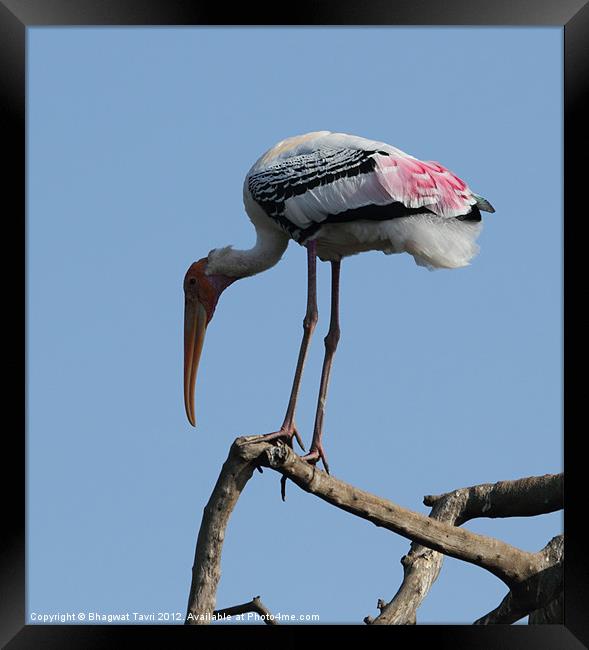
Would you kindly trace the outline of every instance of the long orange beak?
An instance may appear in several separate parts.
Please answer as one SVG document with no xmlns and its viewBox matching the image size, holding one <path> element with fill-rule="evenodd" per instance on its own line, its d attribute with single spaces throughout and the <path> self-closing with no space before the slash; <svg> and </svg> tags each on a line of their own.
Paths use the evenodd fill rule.
<svg viewBox="0 0 589 650">
<path fill-rule="evenodd" d="M 197 298 L 188 295 L 185 299 L 184 334 L 184 398 L 186 414 L 190 423 L 196 427 L 195 409 L 194 402 L 195 385 L 198 367 L 203 346 L 207 324 L 207 314 L 204 307 Z"/>
</svg>

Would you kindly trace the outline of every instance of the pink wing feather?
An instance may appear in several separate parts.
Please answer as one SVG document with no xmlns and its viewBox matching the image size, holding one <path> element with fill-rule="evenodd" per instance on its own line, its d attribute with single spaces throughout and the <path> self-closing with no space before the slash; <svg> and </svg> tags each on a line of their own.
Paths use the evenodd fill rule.
<svg viewBox="0 0 589 650">
<path fill-rule="evenodd" d="M 392 199 L 412 208 L 425 207 L 442 217 L 454 217 L 467 213 L 470 206 L 476 204 L 477 200 L 472 193 L 465 182 L 440 164 L 432 161 L 424 162 L 408 156 L 388 155 L 375 154 L 376 164 L 375 177 Z"/>
</svg>

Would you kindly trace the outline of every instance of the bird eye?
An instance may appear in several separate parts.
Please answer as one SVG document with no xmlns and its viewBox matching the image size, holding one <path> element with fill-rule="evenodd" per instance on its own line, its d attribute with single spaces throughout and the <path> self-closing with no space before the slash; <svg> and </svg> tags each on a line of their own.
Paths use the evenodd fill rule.
<svg viewBox="0 0 589 650">
<path fill-rule="evenodd" d="M 193 285 L 196 284 L 196 279 L 194 278 L 190 278 L 189 280 L 189 284 Z"/>
</svg>

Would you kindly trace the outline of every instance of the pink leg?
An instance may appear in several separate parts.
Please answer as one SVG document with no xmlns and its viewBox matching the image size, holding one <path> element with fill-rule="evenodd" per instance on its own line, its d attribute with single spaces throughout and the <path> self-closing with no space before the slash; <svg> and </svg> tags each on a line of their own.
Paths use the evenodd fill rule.
<svg viewBox="0 0 589 650">
<path fill-rule="evenodd" d="M 322 439 L 325 408 L 331 369 L 335 353 L 340 336 L 339 317 L 339 295 L 340 261 L 333 261 L 332 266 L 332 283 L 330 327 L 327 335 L 324 340 L 325 344 L 325 353 L 320 386 L 312 443 L 310 452 L 302 458 L 314 463 L 321 459 L 328 474 L 329 468 L 322 444 Z"/>
<path fill-rule="evenodd" d="M 308 285 L 306 314 L 303 323 L 304 332 L 301 344 L 291 392 L 284 420 L 280 430 L 265 436 L 265 440 L 285 439 L 292 445 L 292 436 L 296 437 L 298 444 L 304 449 L 294 421 L 296 407 L 302 375 L 311 338 L 316 326 L 318 314 L 316 295 L 316 241 L 311 241 L 306 245 L 308 258 Z"/>
</svg>

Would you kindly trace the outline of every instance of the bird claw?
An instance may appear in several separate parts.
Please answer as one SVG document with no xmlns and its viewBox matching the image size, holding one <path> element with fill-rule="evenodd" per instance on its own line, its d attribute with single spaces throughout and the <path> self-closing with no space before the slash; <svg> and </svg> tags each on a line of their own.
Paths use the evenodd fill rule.
<svg viewBox="0 0 589 650">
<path fill-rule="evenodd" d="M 304 461 L 315 466 L 320 459 L 323 463 L 324 467 L 327 474 L 330 474 L 329 466 L 327 460 L 325 453 L 321 445 L 312 447 L 308 454 L 299 458 Z M 286 501 L 286 489 L 287 477 L 283 475 L 281 478 L 281 495 L 282 501 Z M 292 437 L 289 445 L 292 450 Z"/>
<path fill-rule="evenodd" d="M 326 473 L 330 474 L 329 466 L 327 460 L 325 453 L 321 444 L 317 445 L 312 445 L 309 453 L 300 458 L 310 464 L 315 465 L 321 460 L 323 463 Z"/>
<path fill-rule="evenodd" d="M 278 444 L 284 444 L 294 451 L 293 439 L 295 439 L 303 451 L 306 451 L 296 425 L 293 424 L 289 427 L 282 427 L 277 431 L 262 435 L 256 437 L 255 441 L 272 442 Z M 309 452 L 300 458 L 312 465 L 316 465 L 321 460 L 327 473 L 330 474 L 329 465 L 321 443 L 317 444 L 313 443 Z M 286 501 L 286 488 L 287 478 L 283 475 L 280 482 L 281 488 L 281 495 L 282 501 Z"/>
<path fill-rule="evenodd" d="M 278 444 L 284 444 L 294 450 L 293 439 L 295 439 L 302 450 L 306 451 L 296 425 L 293 424 L 289 427 L 282 427 L 277 431 L 255 437 L 251 442 L 266 442 Z M 286 477 L 282 476 L 281 479 L 281 495 L 282 501 L 286 501 Z M 256 467 L 261 474 L 262 472 L 261 466 Z"/>
<path fill-rule="evenodd" d="M 301 450 L 305 451 L 305 448 L 300 435 L 295 426 L 293 432 L 298 444 L 301 449 Z"/>
<path fill-rule="evenodd" d="M 258 438 L 256 438 L 256 442 L 270 442 L 281 441 L 292 449 L 294 449 L 292 441 L 294 437 L 298 444 L 303 451 L 305 450 L 301 437 L 295 425 L 290 426 L 292 427 L 282 427 L 277 431 L 262 435 Z"/>
</svg>

